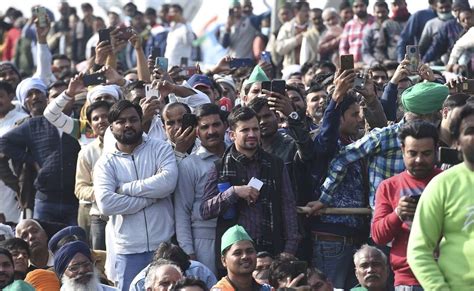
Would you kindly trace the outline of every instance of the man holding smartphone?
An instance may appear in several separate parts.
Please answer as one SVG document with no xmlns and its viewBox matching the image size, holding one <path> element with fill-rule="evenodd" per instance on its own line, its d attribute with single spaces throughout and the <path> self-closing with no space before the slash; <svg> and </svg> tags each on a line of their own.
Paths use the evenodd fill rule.
<svg viewBox="0 0 474 291">
<path fill-rule="evenodd" d="M 407 170 L 383 181 L 379 186 L 376 193 L 376 204 L 373 222 L 371 227 L 373 240 L 378 244 L 384 245 L 392 241 L 390 260 L 395 276 L 395 290 L 408 290 L 402 288 L 413 287 L 409 290 L 423 290 L 413 274 L 407 261 L 407 246 L 410 233 L 411 225 L 418 201 L 423 191 L 432 178 L 442 171 L 435 167 L 436 159 L 436 150 L 438 142 L 438 133 L 436 127 L 428 122 L 414 121 L 403 126 L 399 135 L 404 163 Z"/>
</svg>

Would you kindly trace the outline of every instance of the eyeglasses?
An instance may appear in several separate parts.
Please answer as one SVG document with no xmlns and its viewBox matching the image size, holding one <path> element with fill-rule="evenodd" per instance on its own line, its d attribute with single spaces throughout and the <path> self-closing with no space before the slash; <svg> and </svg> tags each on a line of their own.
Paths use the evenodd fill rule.
<svg viewBox="0 0 474 291">
<path fill-rule="evenodd" d="M 67 270 L 72 273 L 77 273 L 83 267 L 89 269 L 94 265 L 94 262 L 88 261 L 83 261 L 85 262 L 75 264 L 67 267 Z"/>
</svg>

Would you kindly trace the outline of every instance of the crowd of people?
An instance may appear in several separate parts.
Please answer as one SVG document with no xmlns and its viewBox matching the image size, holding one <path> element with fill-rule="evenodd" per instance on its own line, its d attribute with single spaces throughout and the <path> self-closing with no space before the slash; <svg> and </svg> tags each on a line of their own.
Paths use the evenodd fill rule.
<svg viewBox="0 0 474 291">
<path fill-rule="evenodd" d="M 256 16 L 250 0 L 231 0 L 227 21 L 214 31 L 217 41 L 229 52 L 216 65 L 201 65 L 200 41 L 184 17 L 181 5 L 167 4 L 141 12 L 133 2 L 107 11 L 108 21 L 94 15 L 94 6 L 82 3 L 82 20 L 66 1 L 59 2 L 60 20 L 42 6 L 33 7 L 29 19 L 12 7 L 0 19 L 1 42 L 0 83 L 0 290 L 101 290 L 270 291 L 274 289 L 309 290 L 397 290 L 474 290 L 474 91 L 472 51 L 473 15 L 468 0 L 428 0 L 426 9 L 409 14 L 406 0 L 374 1 L 372 14 L 368 12 L 368 0 L 343 1 L 339 8 L 312 9 L 306 1 L 279 2 L 273 14 L 278 25 L 271 25 L 271 11 Z"/>
</svg>

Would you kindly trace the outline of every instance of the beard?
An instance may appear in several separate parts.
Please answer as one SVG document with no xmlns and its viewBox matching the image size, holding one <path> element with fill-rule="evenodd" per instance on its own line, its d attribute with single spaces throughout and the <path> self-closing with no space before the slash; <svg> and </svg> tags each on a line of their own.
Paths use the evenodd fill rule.
<svg viewBox="0 0 474 291">
<path fill-rule="evenodd" d="M 118 134 L 114 133 L 113 134 L 116 140 L 122 144 L 128 145 L 132 145 L 137 143 L 140 139 L 142 137 L 143 131 L 141 130 L 137 131 L 131 130 L 129 130 L 134 132 L 134 134 L 133 135 L 127 134 L 125 134 L 125 130 L 122 134 Z"/>
<path fill-rule="evenodd" d="M 6 272 L 2 272 L 4 271 L 0 272 L 0 275 L 4 276 L 2 277 L 7 277 L 7 279 L 0 281 L 0 289 L 2 289 L 6 287 L 12 283 L 13 283 L 14 279 L 14 275 L 12 272 L 11 276 Z M 9 280 L 8 278 L 9 276 Z"/>
<path fill-rule="evenodd" d="M 96 270 L 92 271 L 94 272 L 89 272 L 75 278 L 70 278 L 64 275 L 62 276 L 61 281 L 62 284 L 61 291 L 93 291 L 100 290 L 98 287 L 100 286 L 100 282 Z M 88 282 L 85 284 L 78 282 L 78 278 L 79 279 L 85 276 L 91 276 Z"/>
<path fill-rule="evenodd" d="M 357 16 L 357 17 L 361 19 L 365 19 L 366 18 L 368 14 L 367 11 L 360 11 L 356 14 Z"/>
</svg>

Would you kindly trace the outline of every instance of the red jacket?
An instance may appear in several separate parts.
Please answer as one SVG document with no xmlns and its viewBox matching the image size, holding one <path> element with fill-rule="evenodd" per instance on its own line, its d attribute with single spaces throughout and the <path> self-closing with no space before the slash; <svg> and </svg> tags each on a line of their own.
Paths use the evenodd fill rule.
<svg viewBox="0 0 474 291">
<path fill-rule="evenodd" d="M 395 286 L 402 285 L 420 285 L 416 279 L 409 266 L 407 260 L 407 247 L 410 230 L 410 226 L 406 223 L 401 221 L 395 212 L 397 206 L 401 196 L 411 196 L 420 195 L 430 180 L 442 171 L 438 169 L 434 169 L 431 175 L 425 179 L 420 180 L 413 177 L 406 171 L 385 180 L 378 187 L 375 200 L 375 211 L 371 228 L 372 239 L 378 244 L 384 245 L 392 241 L 392 247 L 390 253 L 390 261 L 395 277 Z"/>
</svg>

